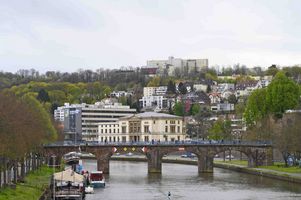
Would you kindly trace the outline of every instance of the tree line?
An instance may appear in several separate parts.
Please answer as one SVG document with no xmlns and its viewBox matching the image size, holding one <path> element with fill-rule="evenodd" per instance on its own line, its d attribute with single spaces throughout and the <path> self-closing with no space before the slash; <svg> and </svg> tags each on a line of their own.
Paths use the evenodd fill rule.
<svg viewBox="0 0 301 200">
<path fill-rule="evenodd" d="M 271 140 L 275 146 L 282 154 L 284 160 L 286 163 L 289 156 L 300 159 L 301 157 L 301 135 L 300 131 L 301 125 L 301 113 L 299 112 L 300 106 L 300 86 L 293 79 L 288 77 L 288 73 L 284 71 L 278 71 L 272 81 L 267 88 L 255 90 L 249 97 L 247 103 L 244 114 L 245 119 L 249 129 L 246 136 L 247 139 L 260 140 Z"/>
<path fill-rule="evenodd" d="M 26 94 L 21 97 L 17 97 L 15 94 L 8 92 L 1 92 L 0 95 L 0 166 L 0 172 L 6 172 L 7 170 L 10 175 L 10 170 L 13 166 L 15 179 L 17 181 L 18 165 L 24 166 L 24 163 L 27 158 L 39 153 L 43 144 L 56 140 L 57 136 L 57 132 L 52 123 L 49 115 L 38 100 L 30 95 Z M 23 166 L 21 176 L 24 176 L 25 170 Z M 4 174 L 4 180 L 6 181 L 6 173 L 2 173 Z M 0 179 L 2 178 L 0 173 Z"/>
<path fill-rule="evenodd" d="M 135 68 L 131 67 L 127 69 L 105 69 L 101 68 L 94 71 L 87 69 L 79 69 L 75 72 L 71 72 L 49 71 L 42 73 L 34 69 L 21 69 L 14 73 L 0 71 L 0 88 L 8 88 L 14 85 L 26 84 L 31 81 L 42 82 L 62 82 L 79 83 L 77 82 L 89 83 L 98 81 L 108 85 L 113 88 L 117 87 L 121 90 L 124 90 L 134 84 L 139 84 L 144 88 L 150 80 L 143 68 Z M 278 71 L 281 69 L 274 64 L 266 69 L 259 67 L 248 68 L 244 65 L 236 64 L 235 65 L 226 67 L 222 66 L 216 66 L 197 72 L 191 74 L 179 73 L 175 73 L 172 78 L 177 79 L 184 79 L 194 81 L 206 79 L 220 81 L 234 81 L 232 80 L 218 80 L 218 75 L 225 76 L 239 75 L 246 76 L 259 76 L 270 75 L 275 76 Z M 293 66 L 291 67 L 285 67 L 282 69 L 286 74 L 288 76 L 298 80 L 301 78 L 301 67 L 297 66 Z M 165 72 L 160 74 L 159 76 L 165 79 L 171 77 Z"/>
</svg>

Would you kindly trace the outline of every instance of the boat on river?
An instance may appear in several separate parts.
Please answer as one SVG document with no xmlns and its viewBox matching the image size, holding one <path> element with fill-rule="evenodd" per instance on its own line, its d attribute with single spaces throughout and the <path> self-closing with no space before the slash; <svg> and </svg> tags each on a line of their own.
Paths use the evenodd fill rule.
<svg viewBox="0 0 301 200">
<path fill-rule="evenodd" d="M 80 155 L 80 153 L 78 152 L 70 152 L 68 153 L 63 156 L 63 160 L 64 159 L 66 164 L 71 166 L 75 165 L 79 163 Z"/>
<path fill-rule="evenodd" d="M 90 171 L 89 180 L 91 185 L 95 188 L 104 188 L 105 186 L 105 179 L 103 175 L 103 172 L 101 171 L 92 171 L 91 173 Z"/>
<path fill-rule="evenodd" d="M 72 199 L 73 200 L 81 200 L 85 199 L 85 189 L 84 184 L 85 180 L 84 176 L 79 174 L 75 172 L 72 169 L 68 169 L 62 172 L 54 173 L 52 183 L 52 190 L 50 191 L 55 192 L 51 195 L 56 197 L 55 198 L 55 199 L 60 200 Z"/>
</svg>

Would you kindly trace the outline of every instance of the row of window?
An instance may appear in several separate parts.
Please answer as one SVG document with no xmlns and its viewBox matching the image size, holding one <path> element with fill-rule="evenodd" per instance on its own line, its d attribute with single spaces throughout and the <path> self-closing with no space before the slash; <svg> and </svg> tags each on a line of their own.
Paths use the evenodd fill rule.
<svg viewBox="0 0 301 200">
<path fill-rule="evenodd" d="M 115 123 L 114 125 L 101 125 L 101 127 L 115 127 Z M 116 127 L 120 126 L 116 124 Z"/>
<path fill-rule="evenodd" d="M 94 128 L 92 127 L 96 128 L 99 126 L 97 125 L 92 125 L 88 124 L 90 125 L 82 125 L 83 128 Z"/>
<path fill-rule="evenodd" d="M 121 142 L 126 142 L 126 136 L 118 137 L 112 136 L 114 137 L 100 137 L 100 141 L 103 142 L 118 142 L 123 141 Z"/>
<path fill-rule="evenodd" d="M 128 114 L 132 114 L 137 112 L 135 111 L 128 111 L 130 110 L 122 111 L 106 110 L 89 110 L 83 109 L 83 111 L 81 112 L 86 113 L 117 113 Z"/>
<path fill-rule="evenodd" d="M 168 126 L 165 126 L 165 132 L 167 133 L 171 132 L 169 133 L 180 133 L 181 131 L 181 127 L 179 126 L 174 125 L 170 125 L 168 130 Z M 137 133 L 141 132 L 141 130 L 140 126 L 130 126 L 129 129 L 129 133 Z M 143 132 L 146 133 L 150 133 L 150 130 L 149 125 L 145 125 L 143 128 Z M 122 126 L 121 129 L 122 127 L 121 133 L 127 133 L 126 130 L 126 126 Z M 104 129 L 106 132 L 104 133 L 108 133 L 107 132 L 107 129 Z M 103 133 L 103 128 L 102 130 L 101 128 L 101 133 Z M 111 133 L 111 129 L 109 129 L 109 133 Z M 117 129 L 118 132 L 116 133 L 119 133 L 119 129 Z M 112 133 L 115 133 L 115 128 L 114 130 L 113 128 L 114 132 Z"/>
<path fill-rule="evenodd" d="M 170 124 L 176 124 L 176 120 L 170 120 Z M 180 120 L 177 120 L 177 123 L 180 124 Z M 168 124 L 168 120 L 166 120 L 165 123 Z"/>
<path fill-rule="evenodd" d="M 116 119 L 108 120 L 102 120 L 104 119 L 95 120 L 83 119 L 82 122 L 82 124 L 96 123 L 105 122 L 114 122 L 115 120 Z"/>
<path fill-rule="evenodd" d="M 82 115 L 82 118 L 119 118 L 125 116 L 123 115 Z"/>
<path fill-rule="evenodd" d="M 119 129 L 101 129 L 100 132 L 103 133 L 119 133 Z M 113 131 L 112 132 L 112 130 L 113 130 Z"/>
<path fill-rule="evenodd" d="M 168 133 L 168 132 L 172 133 L 176 133 L 176 126 L 174 125 L 170 125 L 169 128 L 169 132 L 168 130 L 168 126 L 165 126 L 165 132 Z M 180 127 L 181 126 L 177 126 L 177 133 L 180 133 L 181 132 Z"/>
</svg>

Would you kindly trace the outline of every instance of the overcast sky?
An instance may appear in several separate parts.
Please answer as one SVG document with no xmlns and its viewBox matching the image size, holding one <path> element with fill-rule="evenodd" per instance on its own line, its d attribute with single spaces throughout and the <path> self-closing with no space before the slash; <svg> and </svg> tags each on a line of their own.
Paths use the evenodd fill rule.
<svg viewBox="0 0 301 200">
<path fill-rule="evenodd" d="M 10 71 L 14 72 L 21 68 L 34 68 L 42 72 L 49 70 L 70 71 L 75 71 L 80 68 L 88 69 L 107 68 L 118 68 L 122 66 L 141 66 L 146 65 L 146 60 L 155 59 L 166 59 L 170 56 L 185 58 L 208 58 L 210 66 L 215 65 L 232 65 L 236 63 L 245 64 L 249 67 L 258 66 L 266 67 L 272 64 L 285 65 L 301 64 L 301 0 L 164 0 L 63 0 L 0 0 L 0 71 Z"/>
</svg>

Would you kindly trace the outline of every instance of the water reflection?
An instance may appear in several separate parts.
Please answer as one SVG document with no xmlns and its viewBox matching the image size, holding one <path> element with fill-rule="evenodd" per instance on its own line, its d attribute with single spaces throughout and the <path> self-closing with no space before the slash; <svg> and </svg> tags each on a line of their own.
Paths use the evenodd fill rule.
<svg viewBox="0 0 301 200">
<path fill-rule="evenodd" d="M 131 199 L 167 199 L 167 195 L 170 190 L 172 199 L 197 199 L 236 200 L 240 199 L 245 200 L 268 199 L 278 200 L 287 199 L 301 199 L 301 185 L 293 184 L 281 181 L 245 174 L 233 172 L 226 170 L 215 168 L 213 174 L 208 173 L 199 175 L 197 171 L 197 166 L 163 163 L 162 174 L 147 174 L 147 163 L 141 162 L 110 161 L 110 174 L 107 178 L 107 188 L 96 190 L 95 194 L 86 196 L 88 200 L 104 199 L 108 200 L 110 199 L 114 200 L 118 199 L 122 200 Z"/>
</svg>

